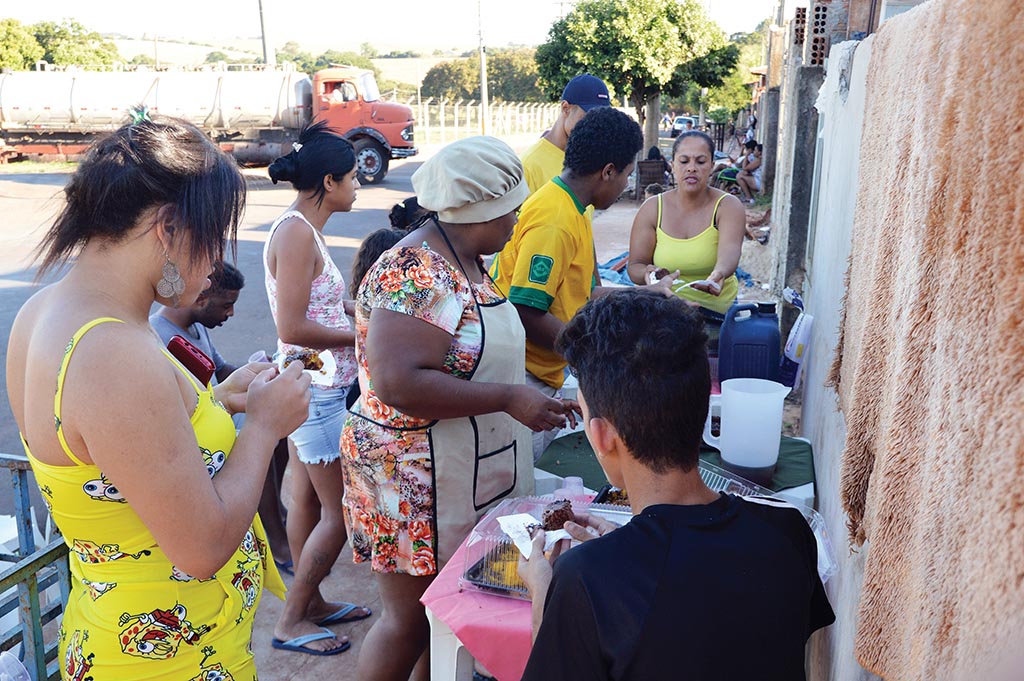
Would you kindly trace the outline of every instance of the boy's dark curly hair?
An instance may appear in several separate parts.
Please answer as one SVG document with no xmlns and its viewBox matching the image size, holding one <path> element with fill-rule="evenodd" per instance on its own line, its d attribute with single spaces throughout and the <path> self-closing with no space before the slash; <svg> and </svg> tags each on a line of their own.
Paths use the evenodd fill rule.
<svg viewBox="0 0 1024 681">
<path fill-rule="evenodd" d="M 691 470 L 698 464 L 698 453 L 708 409 L 711 381 L 706 349 L 707 337 L 701 315 L 681 299 L 643 290 L 622 290 L 588 302 L 563 329 L 556 341 L 556 350 L 565 358 L 576 377 L 591 418 L 602 418 L 612 424 L 633 456 L 657 473 L 671 469 Z"/>
<path fill-rule="evenodd" d="M 564 166 L 578 177 L 590 175 L 600 171 L 610 162 L 621 173 L 634 159 L 643 146 L 643 137 L 639 125 L 627 115 L 611 107 L 599 107 L 588 112 L 573 129 L 569 137 L 565 154 Z"/>
</svg>

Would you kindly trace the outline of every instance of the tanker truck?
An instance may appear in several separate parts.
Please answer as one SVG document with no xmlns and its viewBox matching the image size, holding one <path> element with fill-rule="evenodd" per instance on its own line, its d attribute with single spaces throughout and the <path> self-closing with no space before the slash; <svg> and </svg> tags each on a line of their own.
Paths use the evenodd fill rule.
<svg viewBox="0 0 1024 681">
<path fill-rule="evenodd" d="M 337 66 L 316 72 L 312 78 L 293 70 L 228 70 L 181 72 L 104 72 L 43 70 L 0 74 L 0 160 L 45 156 L 72 157 L 82 153 L 97 136 L 122 126 L 129 118 L 129 109 L 141 105 L 158 114 L 183 118 L 198 126 L 242 164 L 263 165 L 290 151 L 302 128 L 311 121 L 325 120 L 355 146 L 359 182 L 379 184 L 387 174 L 390 159 L 415 156 L 413 112 L 409 106 L 382 101 L 372 71 L 349 66 Z"/>
</svg>

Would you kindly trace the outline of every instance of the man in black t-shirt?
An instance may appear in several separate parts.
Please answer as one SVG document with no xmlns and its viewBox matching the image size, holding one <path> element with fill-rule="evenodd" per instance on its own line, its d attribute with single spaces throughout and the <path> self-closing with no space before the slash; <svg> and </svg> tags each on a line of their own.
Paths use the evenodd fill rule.
<svg viewBox="0 0 1024 681">
<path fill-rule="evenodd" d="M 587 527 L 568 522 L 565 529 L 585 543 L 561 555 L 552 567 L 543 554 L 543 532 L 535 538 L 531 561 L 520 561 L 520 572 L 533 597 L 534 647 L 522 680 L 685 679 L 696 681 L 743 679 L 791 681 L 804 679 L 804 646 L 810 634 L 836 620 L 817 572 L 816 540 L 799 510 L 774 500 L 744 498 L 713 492 L 702 481 L 696 464 L 711 386 L 701 317 L 682 301 L 640 291 L 619 291 L 588 303 L 566 326 L 556 345 L 579 379 L 579 397 L 587 435 L 611 484 L 627 490 L 635 517 L 620 529 L 595 517 L 584 519 Z"/>
</svg>

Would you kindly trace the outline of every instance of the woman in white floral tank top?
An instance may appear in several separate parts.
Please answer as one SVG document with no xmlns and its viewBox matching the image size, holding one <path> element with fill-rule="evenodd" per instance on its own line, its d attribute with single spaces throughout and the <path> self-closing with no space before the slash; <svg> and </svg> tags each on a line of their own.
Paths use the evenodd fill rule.
<svg viewBox="0 0 1024 681">
<path fill-rule="evenodd" d="M 295 578 L 274 632 L 274 648 L 321 655 L 341 653 L 352 645 L 345 636 L 335 635 L 323 625 L 359 620 L 371 615 L 369 609 L 342 602 L 327 603 L 320 592 L 320 584 L 334 563 L 347 539 L 342 509 L 343 486 L 339 448 L 347 392 L 357 375 L 354 351 L 354 333 L 346 312 L 346 285 L 324 242 L 323 228 L 331 214 L 350 211 L 356 198 L 355 157 L 351 144 L 320 123 L 305 130 L 291 153 L 276 160 L 268 170 L 273 181 L 288 180 L 299 193 L 295 201 L 272 225 L 264 249 L 265 282 L 271 311 L 277 328 L 279 354 L 286 355 L 304 349 L 330 352 L 336 365 L 335 375 L 326 385 L 313 385 L 307 421 L 289 437 L 297 453 L 292 458 L 293 503 L 289 510 L 287 529 L 294 565 Z"/>
</svg>

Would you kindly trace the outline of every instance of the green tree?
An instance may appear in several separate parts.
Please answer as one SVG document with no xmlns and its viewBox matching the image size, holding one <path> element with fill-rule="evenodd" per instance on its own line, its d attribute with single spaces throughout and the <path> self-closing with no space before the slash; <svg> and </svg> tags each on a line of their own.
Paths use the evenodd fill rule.
<svg viewBox="0 0 1024 681">
<path fill-rule="evenodd" d="M 511 50 L 497 50 L 487 56 L 489 97 L 497 101 L 515 102 L 546 101 L 538 85 L 538 74 L 532 50 L 515 49 Z M 475 55 L 471 58 L 457 59 L 438 63 L 427 72 L 421 84 L 421 91 L 423 96 L 449 100 L 468 99 L 480 99 L 480 76 L 479 59 Z"/>
<path fill-rule="evenodd" d="M 581 0 L 569 14 L 551 27 L 547 41 L 537 49 L 536 57 L 541 86 L 552 99 L 556 98 L 568 80 L 585 70 L 602 78 L 616 94 L 629 98 L 643 126 L 646 103 L 663 92 L 682 91 L 686 83 L 699 77 L 712 82 L 733 53 L 727 50 L 724 33 L 706 16 L 699 0 Z M 729 63 L 723 77 L 733 65 Z"/>
<path fill-rule="evenodd" d="M 276 51 L 276 57 L 279 62 L 293 62 L 298 70 L 310 74 L 316 70 L 315 65 L 315 60 L 309 52 L 302 50 L 299 44 L 295 41 L 289 41 Z"/>
<path fill-rule="evenodd" d="M 99 33 L 92 31 L 73 19 L 65 19 L 62 24 L 46 21 L 32 25 L 31 29 L 37 41 L 44 51 L 43 59 L 52 64 L 63 65 L 108 66 L 120 60 L 116 46 L 110 41 L 104 40 Z"/>
<path fill-rule="evenodd" d="M 512 102 L 535 102 L 544 101 L 544 96 L 538 84 L 538 75 L 537 66 L 532 49 L 499 50 L 487 59 L 489 92 L 495 99 Z M 477 67 L 475 79 L 479 79 Z M 477 59 L 473 64 L 479 64 Z"/>
<path fill-rule="evenodd" d="M 212 64 L 222 62 L 226 62 L 231 61 L 229 57 L 225 52 L 221 51 L 212 51 L 207 54 L 205 59 L 205 63 Z"/>
<path fill-rule="evenodd" d="M 155 60 L 151 55 L 141 53 L 136 55 L 131 59 L 129 63 L 133 65 L 139 65 L 152 66 L 156 64 Z"/>
<path fill-rule="evenodd" d="M 43 57 L 44 51 L 30 30 L 15 19 L 2 19 L 0 23 L 0 68 L 9 68 L 15 70 L 25 70 L 31 68 L 34 63 Z"/>
<path fill-rule="evenodd" d="M 379 76 L 379 69 L 367 58 L 351 51 L 343 52 L 332 50 L 328 50 L 317 57 L 313 64 L 313 70 L 318 70 L 327 68 L 334 64 L 343 65 L 349 65 L 370 70 L 374 72 L 375 76 Z"/>
<path fill-rule="evenodd" d="M 733 44 L 737 46 L 739 54 L 736 64 L 730 73 L 718 84 L 709 90 L 708 101 L 711 106 L 723 108 L 734 114 L 750 104 L 751 96 L 750 83 L 757 78 L 751 74 L 751 69 L 761 64 L 764 56 L 764 46 L 767 39 L 769 20 L 767 19 L 760 23 L 754 32 L 735 34 L 731 37 Z"/>
<path fill-rule="evenodd" d="M 361 44 L 359 52 L 360 55 L 368 59 L 373 59 L 379 56 L 378 50 L 374 46 L 368 42 L 365 42 Z"/>
<path fill-rule="evenodd" d="M 421 92 L 424 97 L 452 100 L 465 99 L 479 99 L 479 60 L 459 59 L 436 63 L 425 75 L 421 84 Z"/>
</svg>

